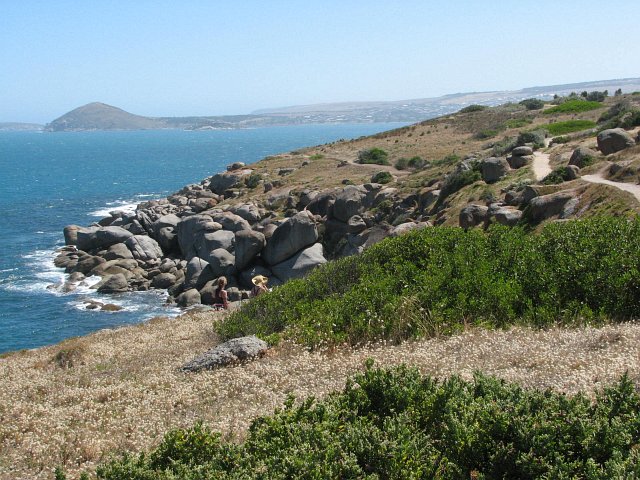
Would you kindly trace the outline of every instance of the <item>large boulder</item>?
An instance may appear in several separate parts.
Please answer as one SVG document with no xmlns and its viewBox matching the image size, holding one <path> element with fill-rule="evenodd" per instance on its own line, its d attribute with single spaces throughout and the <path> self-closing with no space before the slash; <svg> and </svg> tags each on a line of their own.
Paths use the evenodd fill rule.
<svg viewBox="0 0 640 480">
<path fill-rule="evenodd" d="M 236 271 L 235 264 L 235 256 L 223 248 L 218 248 L 209 253 L 207 260 L 209 263 L 209 267 L 214 277 L 233 275 Z"/>
<path fill-rule="evenodd" d="M 235 261 L 237 269 L 241 270 L 250 264 L 266 245 L 266 238 L 262 233 L 251 230 L 243 230 L 235 233 Z"/>
<path fill-rule="evenodd" d="M 364 187 L 351 185 L 344 188 L 337 196 L 333 208 L 333 216 L 339 220 L 346 223 L 354 215 L 361 214 L 364 210 L 364 202 L 366 198 L 367 191 Z"/>
<path fill-rule="evenodd" d="M 196 372 L 204 370 L 217 368 L 243 361 L 251 360 L 262 355 L 267 351 L 268 347 L 267 343 L 254 336 L 248 336 L 233 339 L 217 346 L 183 365 L 182 370 L 188 372 Z"/>
<path fill-rule="evenodd" d="M 143 261 L 147 261 L 162 258 L 163 254 L 161 247 L 153 238 L 143 235 L 134 235 L 126 240 L 125 244 L 132 254 L 134 259 Z"/>
<path fill-rule="evenodd" d="M 152 288 L 163 289 L 167 289 L 176 283 L 177 279 L 175 275 L 170 273 L 166 272 L 165 273 L 161 273 L 153 277 L 151 284 Z"/>
<path fill-rule="evenodd" d="M 498 223 L 508 226 L 515 226 L 518 224 L 522 217 L 523 212 L 517 209 L 512 207 L 503 206 L 492 211 L 492 215 Z"/>
<path fill-rule="evenodd" d="M 216 278 L 209 267 L 209 263 L 206 261 L 198 257 L 193 257 L 187 264 L 185 275 L 185 282 L 184 280 L 185 289 L 196 288 L 202 288 L 207 282 Z"/>
<path fill-rule="evenodd" d="M 506 175 L 510 169 L 509 164 L 505 158 L 499 157 L 490 157 L 483 161 L 481 165 L 482 179 L 487 183 L 492 183 L 497 181 Z"/>
<path fill-rule="evenodd" d="M 568 165 L 574 165 L 580 168 L 583 168 L 588 165 L 591 164 L 598 154 L 593 150 L 582 146 L 580 146 L 572 152 Z"/>
<path fill-rule="evenodd" d="M 252 204 L 243 204 L 237 206 L 231 207 L 228 211 L 242 218 L 251 224 L 255 224 L 261 220 L 263 215 L 260 209 L 256 205 Z"/>
<path fill-rule="evenodd" d="M 605 155 L 607 155 L 634 146 L 635 142 L 631 136 L 626 131 L 621 128 L 615 128 L 613 129 L 608 129 L 601 132 L 597 135 L 597 141 L 598 149 Z"/>
<path fill-rule="evenodd" d="M 313 216 L 308 211 L 303 211 L 289 218 L 276 228 L 272 235 L 267 242 L 266 246 L 262 252 L 262 257 L 268 264 L 273 265 L 280 263 L 293 255 L 300 250 L 316 242 L 318 238 L 318 231 Z"/>
<path fill-rule="evenodd" d="M 182 219 L 177 225 L 176 230 L 180 249 L 184 257 L 188 260 L 197 256 L 200 249 L 198 246 L 202 241 L 204 234 L 208 232 L 214 232 L 223 229 L 221 225 L 213 221 L 211 217 L 207 215 L 194 215 Z"/>
<path fill-rule="evenodd" d="M 197 289 L 191 288 L 180 294 L 176 299 L 176 304 L 180 307 L 185 308 L 194 305 L 201 304 L 201 299 L 200 294 Z"/>
<path fill-rule="evenodd" d="M 432 226 L 429 222 L 415 222 L 409 221 L 411 222 L 405 222 L 398 225 L 394 227 L 391 233 L 391 237 L 396 237 L 404 234 L 410 231 L 418 229 L 426 228 Z"/>
<path fill-rule="evenodd" d="M 232 172 L 226 172 L 217 174 L 211 177 L 209 187 L 211 191 L 217 194 L 222 195 L 230 188 L 235 185 L 241 181 L 245 171 L 243 170 L 236 170 Z"/>
<path fill-rule="evenodd" d="M 219 230 L 217 231 L 204 233 L 200 242 L 196 246 L 197 253 L 201 258 L 205 258 L 211 251 L 221 248 L 231 252 L 234 250 L 235 244 L 235 235 L 232 231 L 224 230 Z"/>
<path fill-rule="evenodd" d="M 128 281 L 124 274 L 118 273 L 119 274 L 109 275 L 102 280 L 98 286 L 97 291 L 100 293 L 117 293 L 126 292 L 129 288 Z"/>
<path fill-rule="evenodd" d="M 213 221 L 220 224 L 224 230 L 228 230 L 232 232 L 236 232 L 242 230 L 247 230 L 251 228 L 249 222 L 240 216 L 228 211 L 225 212 L 222 212 L 213 214 L 212 217 Z"/>
<path fill-rule="evenodd" d="M 127 246 L 123 243 L 119 243 L 113 245 L 109 247 L 107 251 L 103 256 L 107 261 L 111 260 L 124 259 L 132 259 L 134 258 L 132 253 Z"/>
<path fill-rule="evenodd" d="M 177 233 L 176 232 L 178 223 L 182 220 L 176 214 L 168 214 L 160 217 L 151 224 L 151 235 L 158 243 L 164 252 L 169 253 L 179 249 Z"/>
<path fill-rule="evenodd" d="M 94 269 L 98 265 L 107 261 L 103 258 L 98 256 L 84 255 L 79 257 L 73 271 L 79 272 L 86 275 Z"/>
<path fill-rule="evenodd" d="M 294 278 L 301 278 L 314 268 L 327 262 L 324 256 L 323 248 L 322 244 L 317 243 L 301 251 L 292 257 L 278 264 L 271 267 L 274 275 L 283 282 L 287 281 Z"/>
<path fill-rule="evenodd" d="M 329 215 L 332 211 L 333 207 L 335 203 L 336 197 L 335 193 L 331 192 L 325 192 L 316 194 L 314 198 L 309 202 L 305 208 L 307 210 L 315 215 L 319 215 L 323 217 Z"/>
<path fill-rule="evenodd" d="M 522 155 L 518 156 L 512 155 L 507 158 L 507 161 L 512 169 L 518 169 L 523 167 L 533 162 L 533 155 Z M 521 146 L 517 148 L 522 148 Z"/>
<path fill-rule="evenodd" d="M 460 211 L 459 218 L 459 223 L 460 227 L 466 229 L 475 227 L 476 225 L 483 224 L 487 219 L 488 212 L 489 208 L 487 206 L 471 204 L 466 206 Z"/>
<path fill-rule="evenodd" d="M 65 240 L 65 245 L 78 245 L 78 232 L 81 231 L 87 235 L 93 233 L 101 227 L 82 227 L 75 225 L 69 225 L 64 228 L 63 232 Z"/>
<path fill-rule="evenodd" d="M 529 202 L 530 213 L 532 221 L 541 221 L 556 216 L 563 218 L 567 216 L 567 212 L 564 211 L 567 204 L 571 201 L 575 199 L 575 193 L 571 191 L 563 191 L 555 193 L 536 197 Z"/>
<path fill-rule="evenodd" d="M 87 251 L 105 249 L 114 244 L 119 243 L 123 243 L 130 237 L 134 235 L 131 232 L 121 227 L 115 226 L 108 226 L 95 229 L 91 228 L 77 230 L 77 245 L 80 250 Z"/>
</svg>

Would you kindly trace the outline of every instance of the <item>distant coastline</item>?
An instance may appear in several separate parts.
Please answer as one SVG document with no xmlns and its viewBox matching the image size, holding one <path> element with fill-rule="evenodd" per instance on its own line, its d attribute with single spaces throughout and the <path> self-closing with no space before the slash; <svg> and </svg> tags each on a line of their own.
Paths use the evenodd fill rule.
<svg viewBox="0 0 640 480">
<path fill-rule="evenodd" d="M 516 103 L 526 98 L 550 99 L 555 95 L 565 95 L 586 90 L 621 90 L 625 93 L 640 91 L 640 78 L 626 78 L 547 86 L 530 87 L 512 91 L 474 92 L 448 94 L 439 97 L 393 101 L 347 102 L 295 106 L 258 110 L 249 114 L 212 116 L 162 117 L 149 117 L 130 113 L 117 107 L 98 102 L 94 102 L 77 108 L 68 112 L 45 125 L 11 122 L 0 123 L 0 131 L 41 130 L 50 132 L 65 131 L 122 130 L 163 130 L 167 129 L 190 130 L 220 130 L 318 124 L 391 123 L 395 122 L 412 123 L 450 114 L 472 104 L 494 106 L 511 102 Z"/>
</svg>

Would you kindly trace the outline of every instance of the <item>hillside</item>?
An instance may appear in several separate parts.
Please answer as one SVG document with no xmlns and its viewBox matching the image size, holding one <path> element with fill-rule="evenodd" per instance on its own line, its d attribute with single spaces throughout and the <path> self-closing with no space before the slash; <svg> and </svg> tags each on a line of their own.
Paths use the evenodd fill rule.
<svg viewBox="0 0 640 480">
<path fill-rule="evenodd" d="M 560 85 L 533 87 L 512 91 L 478 92 L 449 94 L 440 97 L 392 101 L 331 103 L 266 109 L 259 110 L 247 115 L 160 117 L 154 118 L 135 115 L 101 103 L 92 103 L 76 109 L 51 122 L 45 129 L 52 131 L 77 130 L 114 130 L 163 129 L 172 128 L 192 130 L 243 128 L 322 123 L 416 122 L 452 113 L 471 104 L 479 104 L 493 106 L 532 97 L 549 99 L 556 95 L 565 95 L 572 91 L 591 90 L 595 89 L 615 91 L 619 88 L 626 92 L 640 90 L 640 78 L 629 78 Z"/>
<path fill-rule="evenodd" d="M 156 119 L 135 115 L 115 107 L 98 102 L 94 102 L 77 108 L 61 116 L 45 126 L 45 131 L 67 131 L 90 130 L 139 130 L 158 129 L 164 127 L 164 122 Z"/>
</svg>

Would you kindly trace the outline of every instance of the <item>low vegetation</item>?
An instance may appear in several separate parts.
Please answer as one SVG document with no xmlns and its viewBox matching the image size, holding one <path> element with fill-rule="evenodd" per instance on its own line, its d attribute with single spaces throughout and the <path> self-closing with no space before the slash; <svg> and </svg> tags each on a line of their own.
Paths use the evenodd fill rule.
<svg viewBox="0 0 640 480">
<path fill-rule="evenodd" d="M 483 105 L 476 104 L 472 104 L 468 106 L 463 108 L 458 112 L 461 113 L 469 113 L 482 111 L 487 109 L 490 107 Z"/>
<path fill-rule="evenodd" d="M 575 99 L 573 100 L 569 100 L 564 102 L 559 105 L 550 108 L 544 111 L 543 113 L 548 115 L 552 114 L 571 113 L 580 113 L 604 107 L 602 103 L 595 101 L 591 101 L 579 99 Z"/>
<path fill-rule="evenodd" d="M 274 415 L 260 418 L 253 422 L 246 440 L 241 445 L 222 441 L 220 435 L 199 424 L 190 429 L 170 431 L 159 446 L 148 454 L 132 455 L 104 464 L 97 469 L 98 478 L 105 480 L 141 479 L 262 478 L 266 479 L 309 478 L 415 479 L 553 478 L 588 478 L 592 479 L 635 478 L 640 474 L 640 397 L 626 375 L 614 386 L 599 393 L 595 402 L 582 395 L 571 397 L 549 391 L 530 391 L 478 373 L 471 382 L 455 376 L 442 382 L 403 366 L 391 370 L 373 369 L 370 361 L 367 370 L 348 381 L 343 391 L 318 402 L 312 397 L 299 403 L 291 396 Z"/>
<path fill-rule="evenodd" d="M 550 134 L 554 136 L 559 135 L 565 135 L 569 133 L 580 131 L 596 127 L 596 123 L 592 121 L 588 120 L 568 120 L 570 121 L 558 122 L 550 123 L 544 127 Z"/>
<path fill-rule="evenodd" d="M 274 342 L 281 336 L 315 347 L 327 344 L 360 344 L 379 339 L 395 341 L 457 332 L 469 324 L 498 328 L 520 323 L 539 327 L 562 323 L 571 324 L 593 321 L 630 319 L 640 310 L 640 219 L 630 221 L 624 218 L 596 218 L 592 219 L 545 225 L 540 234 L 530 235 L 522 228 L 495 227 L 486 232 L 444 227 L 424 229 L 379 243 L 358 256 L 345 258 L 317 269 L 304 279 L 294 280 L 249 303 L 217 325 L 218 331 L 225 339 L 255 333 Z M 614 249 L 610 239 L 616 239 Z"/>
<path fill-rule="evenodd" d="M 385 150 L 375 147 L 370 149 L 364 150 L 358 153 L 358 163 L 365 164 L 390 165 L 388 158 L 388 154 Z"/>
<path fill-rule="evenodd" d="M 523 100 L 519 102 L 519 104 L 524 106 L 529 110 L 539 110 L 543 108 L 545 104 L 543 100 L 532 98 L 531 98 Z"/>
</svg>

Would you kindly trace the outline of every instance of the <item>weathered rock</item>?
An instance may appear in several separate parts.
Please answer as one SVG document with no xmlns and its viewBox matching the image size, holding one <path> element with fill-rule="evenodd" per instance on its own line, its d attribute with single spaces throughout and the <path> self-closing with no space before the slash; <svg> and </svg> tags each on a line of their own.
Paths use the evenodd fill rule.
<svg viewBox="0 0 640 480">
<path fill-rule="evenodd" d="M 262 211 L 254 204 L 244 204 L 232 207 L 228 211 L 240 217 L 245 220 L 250 224 L 254 224 L 258 222 L 262 219 L 263 215 Z"/>
<path fill-rule="evenodd" d="M 518 156 L 514 156 L 512 155 L 507 158 L 509 165 L 512 169 L 518 169 L 532 163 L 533 159 L 533 156 L 526 155 Z M 522 146 L 517 148 L 523 148 Z"/>
<path fill-rule="evenodd" d="M 231 252 L 235 249 L 235 235 L 232 231 L 224 230 L 219 230 L 217 231 L 204 233 L 200 242 L 196 246 L 198 256 L 206 260 L 211 251 L 221 248 Z"/>
<path fill-rule="evenodd" d="M 132 253 L 127 246 L 123 243 L 119 243 L 113 245 L 109 247 L 107 251 L 103 256 L 107 261 L 111 260 L 124 259 L 132 259 L 134 258 Z"/>
<path fill-rule="evenodd" d="M 573 180 L 578 179 L 580 175 L 579 176 L 580 168 L 576 165 L 568 165 L 565 167 L 566 177 L 569 180 Z"/>
<path fill-rule="evenodd" d="M 95 232 L 99 227 L 90 227 L 86 228 L 75 225 L 69 225 L 64 228 L 63 232 L 65 240 L 65 245 L 77 245 L 78 239 L 78 231 Z"/>
<path fill-rule="evenodd" d="M 209 187 L 214 194 L 223 195 L 225 191 L 240 182 L 243 176 L 244 170 L 236 170 L 232 172 L 219 173 L 215 175 L 211 178 Z"/>
<path fill-rule="evenodd" d="M 367 229 L 367 225 L 363 218 L 359 215 L 354 215 L 348 220 L 347 225 L 347 229 L 348 233 L 357 234 Z"/>
<path fill-rule="evenodd" d="M 235 258 L 233 254 L 224 249 L 220 248 L 210 252 L 207 258 L 209 263 L 209 267 L 214 277 L 233 275 L 236 271 L 235 264 Z"/>
<path fill-rule="evenodd" d="M 510 226 L 516 226 L 521 219 L 523 212 L 515 208 L 507 207 L 501 207 L 493 211 L 492 213 L 497 222 L 503 225 Z"/>
<path fill-rule="evenodd" d="M 247 220 L 229 211 L 217 213 L 212 215 L 213 220 L 221 225 L 223 229 L 233 232 L 250 229 L 251 227 Z"/>
<path fill-rule="evenodd" d="M 126 240 L 125 244 L 136 260 L 147 261 L 162 258 L 163 254 L 159 244 L 151 237 L 142 235 L 134 235 Z"/>
<path fill-rule="evenodd" d="M 617 152 L 625 149 L 634 146 L 635 142 L 631 136 L 626 131 L 621 128 L 616 128 L 612 129 L 608 129 L 601 132 L 597 135 L 597 141 L 598 149 L 605 155 Z"/>
<path fill-rule="evenodd" d="M 333 216 L 337 219 L 343 222 L 347 222 L 352 216 L 362 213 L 364 210 L 364 202 L 367 192 L 364 187 L 350 185 L 346 187 L 337 195 L 333 208 Z"/>
<path fill-rule="evenodd" d="M 105 262 L 104 258 L 96 256 L 86 255 L 79 258 L 74 270 L 75 271 L 82 273 L 86 275 L 91 271 L 98 265 Z"/>
<path fill-rule="evenodd" d="M 114 244 L 119 243 L 123 243 L 133 235 L 131 232 L 121 227 L 113 226 L 108 226 L 95 229 L 79 229 L 77 232 L 77 236 L 78 248 L 84 251 L 87 251 L 105 249 Z"/>
<path fill-rule="evenodd" d="M 95 275 L 104 276 L 109 274 L 118 273 L 124 273 L 120 271 L 125 270 L 130 274 L 125 274 L 129 279 L 131 273 L 138 268 L 138 262 L 132 259 L 116 259 L 104 262 L 97 265 L 90 271 L 91 275 Z M 122 269 L 110 272 L 112 271 L 109 270 L 115 267 Z"/>
<path fill-rule="evenodd" d="M 185 291 L 179 295 L 176 299 L 176 304 L 180 307 L 184 308 L 201 303 L 201 299 L 200 294 L 197 289 L 192 288 Z"/>
<path fill-rule="evenodd" d="M 419 206 L 422 211 L 426 210 L 434 204 L 437 200 L 440 194 L 440 189 L 428 188 L 430 189 L 425 190 L 420 193 L 419 202 Z"/>
<path fill-rule="evenodd" d="M 319 215 L 323 217 L 329 215 L 333 208 L 336 198 L 335 193 L 331 192 L 318 193 L 311 201 L 310 201 L 306 207 L 308 211 L 315 215 Z"/>
<path fill-rule="evenodd" d="M 235 263 L 238 270 L 242 270 L 251 263 L 254 259 L 262 250 L 266 244 L 266 238 L 262 233 L 251 230 L 243 230 L 235 233 Z"/>
<path fill-rule="evenodd" d="M 317 243 L 301 251 L 285 261 L 271 267 L 273 274 L 279 278 L 283 283 L 294 278 L 301 278 L 314 268 L 321 264 L 326 263 L 323 250 L 322 244 Z"/>
<path fill-rule="evenodd" d="M 232 339 L 206 352 L 200 356 L 188 362 L 182 366 L 182 370 L 188 372 L 197 372 L 202 370 L 219 368 L 239 362 L 253 359 L 262 355 L 267 351 L 268 345 L 263 341 L 254 336 L 249 336 Z"/>
<path fill-rule="evenodd" d="M 514 156 L 528 156 L 533 155 L 533 149 L 529 146 L 519 146 L 515 148 L 514 148 L 511 153 Z"/>
<path fill-rule="evenodd" d="M 562 191 L 555 193 L 536 197 L 529 202 L 530 214 L 533 221 L 541 221 L 557 215 L 563 216 L 563 210 L 566 204 L 575 197 L 574 192 L 568 191 Z"/>
<path fill-rule="evenodd" d="M 482 178 L 485 182 L 490 183 L 496 182 L 500 179 L 505 176 L 510 169 L 509 165 L 506 159 L 501 157 L 490 157 L 483 161 L 481 165 L 482 174 Z"/>
<path fill-rule="evenodd" d="M 207 282 L 216 278 L 209 266 L 208 262 L 198 257 L 193 257 L 188 263 L 186 268 L 184 285 L 185 289 L 200 288 L 206 284 Z"/>
<path fill-rule="evenodd" d="M 161 273 L 154 276 L 151 282 L 151 287 L 159 289 L 166 289 L 170 287 L 176 283 L 176 276 L 170 273 Z"/>
<path fill-rule="evenodd" d="M 410 231 L 418 229 L 426 228 L 432 226 L 430 222 L 414 222 L 405 222 L 395 226 L 391 233 L 391 237 L 396 237 L 404 234 Z"/>
<path fill-rule="evenodd" d="M 599 154 L 593 150 L 586 147 L 580 146 L 574 150 L 571 156 L 569 161 L 569 165 L 574 165 L 580 168 L 583 168 L 591 163 Z"/>
<path fill-rule="evenodd" d="M 204 234 L 208 232 L 214 232 L 223 229 L 221 225 L 213 221 L 211 217 L 207 215 L 194 215 L 182 219 L 177 225 L 176 230 L 180 249 L 184 257 L 188 260 L 198 255 L 198 251 L 203 249 L 198 247 L 202 242 Z"/>
<path fill-rule="evenodd" d="M 479 205 L 466 205 L 461 211 L 459 215 L 459 226 L 465 229 L 472 228 L 480 224 L 484 224 L 487 218 L 488 210 L 489 210 L 487 206 Z"/>
<path fill-rule="evenodd" d="M 119 273 L 114 275 L 109 275 L 102 280 L 98 285 L 97 291 L 100 293 L 119 293 L 128 291 L 129 287 L 127 279 L 123 273 Z"/>
<path fill-rule="evenodd" d="M 522 199 L 524 204 L 528 204 L 531 200 L 539 196 L 539 194 L 538 190 L 534 187 L 530 185 L 526 185 L 522 192 Z"/>
<path fill-rule="evenodd" d="M 300 250 L 316 242 L 318 238 L 318 231 L 313 217 L 308 211 L 303 211 L 289 218 L 276 228 L 272 236 L 268 240 L 266 245 L 262 252 L 262 257 L 268 264 L 273 265 L 277 264 L 290 257 Z"/>
</svg>

